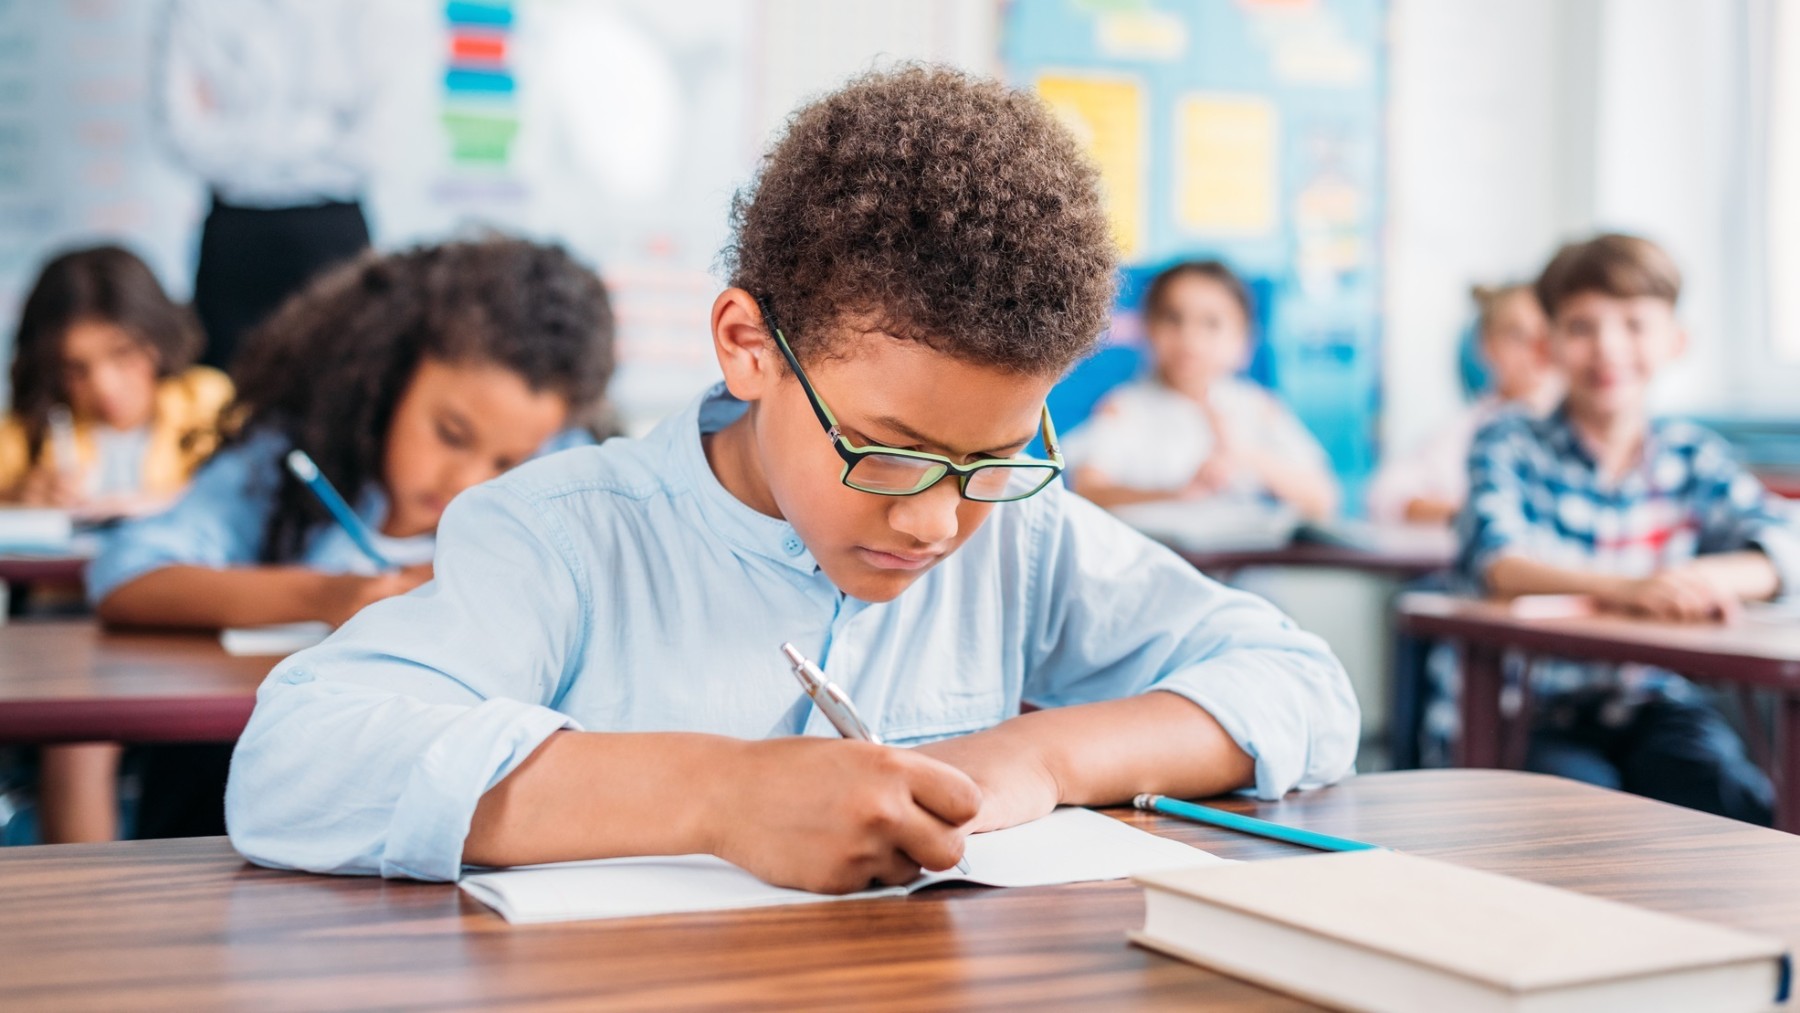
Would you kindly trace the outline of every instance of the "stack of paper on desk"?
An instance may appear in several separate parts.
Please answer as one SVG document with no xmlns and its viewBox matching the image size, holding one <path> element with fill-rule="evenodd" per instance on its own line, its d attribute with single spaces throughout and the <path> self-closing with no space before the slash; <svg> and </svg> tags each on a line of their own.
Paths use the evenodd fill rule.
<svg viewBox="0 0 1800 1013">
<path fill-rule="evenodd" d="M 329 623 L 308 621 L 282 624 L 223 629 L 220 636 L 221 644 L 227 654 L 235 656 L 261 656 L 284 657 L 322 642 L 333 631 Z"/>
<path fill-rule="evenodd" d="M 1209 501 L 1174 500 L 1135 504 L 1114 510 L 1118 518 L 1150 537 L 1177 549 L 1195 552 L 1262 551 L 1283 548 L 1291 542 L 1300 523 L 1298 515 L 1290 509 L 1250 500 L 1220 499 Z"/>
<path fill-rule="evenodd" d="M 1221 862 L 1207 852 L 1145 832 L 1090 810 L 1067 807 L 1031 823 L 969 838 L 965 855 L 970 874 L 948 871 L 928 874 L 910 884 L 847 895 L 826 895 L 775 887 L 720 859 L 702 855 L 618 859 L 536 866 L 470 874 L 461 881 L 463 889 L 516 924 L 730 909 L 901 895 L 938 882 L 966 882 L 1007 888 L 1126 878 L 1141 872 Z"/>
<path fill-rule="evenodd" d="M 23 554 L 51 555 L 70 554 L 74 546 L 74 523 L 70 513 L 64 510 L 8 507 L 0 509 L 0 552 Z"/>
</svg>

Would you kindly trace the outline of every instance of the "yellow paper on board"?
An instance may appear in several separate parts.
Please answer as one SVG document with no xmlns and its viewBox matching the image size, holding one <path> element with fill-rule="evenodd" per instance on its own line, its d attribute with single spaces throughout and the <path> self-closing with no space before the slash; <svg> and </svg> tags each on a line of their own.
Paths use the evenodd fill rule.
<svg viewBox="0 0 1800 1013">
<path fill-rule="evenodd" d="M 1076 134 L 1101 171 L 1106 206 L 1115 239 L 1126 259 L 1142 251 L 1145 241 L 1145 183 L 1147 156 L 1145 89 L 1140 82 L 1127 77 L 1067 74 L 1048 74 L 1036 79 L 1036 92 Z"/>
<path fill-rule="evenodd" d="M 1276 226 L 1277 176 L 1277 113 L 1271 101 L 1256 97 L 1192 94 L 1182 99 L 1177 108 L 1177 160 L 1175 177 L 1177 218 L 1184 230 L 1194 233 L 1257 236 L 1269 234 Z"/>
</svg>

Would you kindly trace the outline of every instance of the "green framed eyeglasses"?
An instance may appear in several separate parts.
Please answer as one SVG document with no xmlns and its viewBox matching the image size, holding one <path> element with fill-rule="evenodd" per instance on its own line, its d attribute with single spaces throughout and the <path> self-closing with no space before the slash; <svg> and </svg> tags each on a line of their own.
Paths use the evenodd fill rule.
<svg viewBox="0 0 1800 1013">
<path fill-rule="evenodd" d="M 1022 500 L 1042 491 L 1064 471 L 1064 462 L 1047 405 L 1042 410 L 1041 433 L 1050 460 L 1019 457 L 979 461 L 965 466 L 940 455 L 895 448 L 853 446 L 842 433 L 838 421 L 812 385 L 780 329 L 770 325 L 777 346 L 805 392 L 816 415 L 844 464 L 840 479 L 847 487 L 871 494 L 887 496 L 908 496 L 922 493 L 948 476 L 956 477 L 961 496 L 969 500 L 995 503 Z"/>
</svg>

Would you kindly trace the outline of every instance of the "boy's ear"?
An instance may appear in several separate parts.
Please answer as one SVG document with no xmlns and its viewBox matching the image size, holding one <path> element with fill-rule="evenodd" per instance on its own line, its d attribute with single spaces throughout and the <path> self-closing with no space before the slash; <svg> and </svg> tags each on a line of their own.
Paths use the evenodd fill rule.
<svg viewBox="0 0 1800 1013">
<path fill-rule="evenodd" d="M 782 374 L 775 360 L 779 355 L 764 326 L 762 314 L 756 301 L 745 289 L 729 288 L 716 297 L 711 316 L 711 330 L 716 355 L 729 391 L 740 400 L 756 402 L 766 396 Z"/>
</svg>

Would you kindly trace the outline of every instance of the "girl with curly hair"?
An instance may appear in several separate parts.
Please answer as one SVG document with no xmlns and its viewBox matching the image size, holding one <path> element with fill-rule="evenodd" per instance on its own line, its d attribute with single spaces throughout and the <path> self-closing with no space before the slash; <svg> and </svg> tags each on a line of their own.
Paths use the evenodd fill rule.
<svg viewBox="0 0 1800 1013">
<path fill-rule="evenodd" d="M 449 499 L 552 446 L 570 444 L 564 432 L 595 416 L 612 368 L 612 314 L 601 281 L 561 249 L 513 239 L 454 243 L 366 257 L 326 275 L 282 307 L 251 339 L 236 370 L 238 396 L 227 411 L 225 445 L 203 469 L 190 493 L 168 513 L 128 525 L 115 536 L 89 573 L 89 592 L 102 618 L 114 623 L 211 628 L 312 620 L 341 624 L 367 603 L 411 589 L 430 578 L 434 528 Z M 397 569 L 379 573 L 282 463 L 292 449 L 304 450 L 351 503 Z"/>
<path fill-rule="evenodd" d="M 89 570 L 88 591 L 104 621 L 132 625 L 214 628 L 316 620 L 339 626 L 370 602 L 405 593 L 431 579 L 436 527 L 445 508 L 458 494 L 550 449 L 594 441 L 584 425 L 597 417 L 612 368 L 613 317 L 601 280 L 560 248 L 508 238 L 438 245 L 364 258 L 330 272 L 289 301 L 250 338 L 236 365 L 237 398 L 225 412 L 224 443 L 172 510 L 122 526 Z M 221 790 L 197 791 L 194 784 L 222 788 L 228 747 L 163 748 L 146 755 L 138 837 L 222 833 Z M 293 449 L 303 450 L 358 513 L 393 569 L 380 571 L 283 465 Z M 83 797 L 110 794 L 111 771 L 92 775 Z"/>
</svg>

